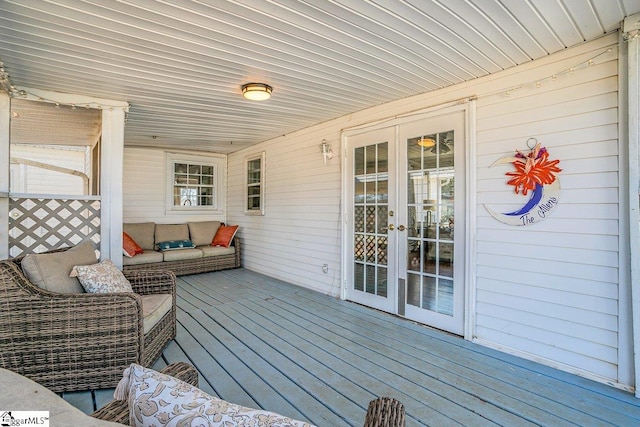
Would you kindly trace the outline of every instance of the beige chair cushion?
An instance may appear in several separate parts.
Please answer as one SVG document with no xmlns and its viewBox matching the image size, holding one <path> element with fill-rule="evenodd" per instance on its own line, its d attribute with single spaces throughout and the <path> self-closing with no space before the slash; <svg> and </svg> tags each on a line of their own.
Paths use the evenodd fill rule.
<svg viewBox="0 0 640 427">
<path fill-rule="evenodd" d="M 143 250 L 153 250 L 155 245 L 154 237 L 156 224 L 152 222 L 147 222 L 145 223 L 127 223 L 123 224 L 123 231 L 127 233 Z"/>
<path fill-rule="evenodd" d="M 227 248 L 225 247 L 202 246 L 198 248 L 203 252 L 203 257 L 207 257 L 223 255 L 231 255 L 235 253 L 235 247 L 231 246 Z"/>
<path fill-rule="evenodd" d="M 155 231 L 155 243 L 167 241 L 180 240 L 189 240 L 189 229 L 187 223 L 183 224 L 156 224 Z"/>
<path fill-rule="evenodd" d="M 196 246 L 210 245 L 217 231 L 221 224 L 221 221 L 203 221 L 201 222 L 189 222 L 188 224 L 190 239 Z"/>
<path fill-rule="evenodd" d="M 164 257 L 164 261 L 176 261 L 194 259 L 202 258 L 203 254 L 201 250 L 193 248 L 195 249 L 182 249 L 167 251 L 165 251 L 162 253 Z"/>
<path fill-rule="evenodd" d="M 123 426 L 121 424 L 100 420 L 87 415 L 50 390 L 35 382 L 14 372 L 0 368 L 0 401 L 1 415 L 7 410 L 18 411 L 49 411 L 49 420 L 47 424 L 54 426 L 112 427 Z"/>
<path fill-rule="evenodd" d="M 171 310 L 172 306 L 172 296 L 169 294 L 151 294 L 147 295 L 141 295 L 142 300 L 143 318 L 143 331 L 145 335 L 161 320 L 163 316 Z"/>
<path fill-rule="evenodd" d="M 141 254 L 139 254 L 132 258 L 123 257 L 123 266 L 133 265 L 146 264 L 151 263 L 162 262 L 164 259 L 162 253 L 154 251 L 149 250 Z"/>
<path fill-rule="evenodd" d="M 79 265 L 89 265 L 97 263 L 97 258 L 92 241 L 85 241 L 63 252 L 43 254 L 29 254 L 22 260 L 21 265 L 25 276 L 35 285 L 39 287 L 53 292 L 70 294 L 77 293 L 84 293 L 84 289 L 77 278 L 69 276 L 73 267 Z"/>
</svg>

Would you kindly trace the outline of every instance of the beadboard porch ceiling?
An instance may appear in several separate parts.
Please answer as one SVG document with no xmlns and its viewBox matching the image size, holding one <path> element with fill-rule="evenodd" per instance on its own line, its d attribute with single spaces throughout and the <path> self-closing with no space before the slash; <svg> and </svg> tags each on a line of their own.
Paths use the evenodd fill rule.
<svg viewBox="0 0 640 427">
<path fill-rule="evenodd" d="M 141 0 L 126 2 L 111 0 L 0 0 L 0 60 L 16 89 L 30 88 L 130 102 L 124 144 L 229 153 L 263 141 L 376 105 L 464 82 L 522 64 L 616 30 L 625 17 L 640 12 L 639 0 L 371 0 L 335 0 L 327 1 L 295 0 L 208 0 L 184 2 Z M 58 126 L 57 119 L 50 119 L 42 144 L 59 137 L 71 144 L 92 144 L 85 139 L 88 131 L 71 132 L 68 126 Z M 241 84 L 259 81 L 273 86 L 273 98 L 262 102 L 245 101 L 241 94 Z M 31 114 L 16 114 L 24 129 L 31 129 L 29 120 L 44 120 Z M 38 138 L 28 131 L 30 141 L 20 141 L 16 134 L 12 142 L 33 142 Z M 56 136 L 57 129 L 66 135 Z"/>
</svg>

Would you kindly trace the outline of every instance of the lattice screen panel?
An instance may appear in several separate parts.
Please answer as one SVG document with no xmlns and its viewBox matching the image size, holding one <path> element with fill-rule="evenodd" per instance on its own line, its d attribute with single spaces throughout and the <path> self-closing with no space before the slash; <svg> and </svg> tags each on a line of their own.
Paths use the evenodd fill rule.
<svg viewBox="0 0 640 427">
<path fill-rule="evenodd" d="M 40 253 L 46 251 L 75 245 L 81 241 L 89 239 L 98 247 L 100 240 L 100 200 L 94 198 L 88 199 L 21 198 L 11 197 L 9 203 L 9 244 L 10 256 L 14 257 L 29 253 Z"/>
</svg>

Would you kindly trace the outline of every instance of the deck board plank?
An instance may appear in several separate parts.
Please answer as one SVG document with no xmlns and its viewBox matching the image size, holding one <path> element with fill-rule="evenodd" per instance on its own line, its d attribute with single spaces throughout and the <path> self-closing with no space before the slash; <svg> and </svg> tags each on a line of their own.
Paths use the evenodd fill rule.
<svg viewBox="0 0 640 427">
<path fill-rule="evenodd" d="M 572 393 L 549 382 L 549 376 L 541 375 L 541 371 L 551 372 L 553 376 L 568 377 L 574 382 L 576 377 L 544 366 L 473 344 L 401 319 L 354 304 L 328 300 L 325 296 L 317 293 L 300 291 L 293 287 L 294 294 L 286 298 L 286 303 L 290 305 L 301 298 L 305 300 L 301 306 L 303 311 L 313 310 L 320 304 L 323 308 L 313 313 L 311 317 L 324 315 L 331 306 L 338 304 L 348 305 L 349 309 L 363 314 L 368 320 L 361 323 L 365 325 L 371 325 L 371 331 L 377 335 L 386 330 L 388 339 L 395 339 L 406 330 L 413 330 L 437 340 L 435 345 L 428 340 L 408 336 L 405 341 L 416 347 L 420 352 L 433 353 L 434 359 L 458 363 L 454 371 L 466 370 L 469 365 L 486 378 L 481 380 L 482 385 L 493 384 L 493 390 L 504 390 L 506 384 L 513 387 L 506 392 L 510 396 L 514 393 L 520 397 L 522 401 L 532 405 L 538 405 L 538 409 L 562 415 L 571 413 L 571 419 L 585 425 L 589 422 L 598 422 L 606 425 L 609 421 L 615 425 L 640 424 L 637 415 L 629 415 L 630 409 L 637 409 L 637 403 L 631 395 L 614 389 L 613 394 L 624 399 L 611 401 L 607 396 L 612 392 L 611 388 L 582 378 L 575 382 L 581 386 L 596 387 L 605 394 L 591 393 L 587 398 L 579 393 Z M 261 277 L 254 280 L 251 272 L 245 272 L 242 279 L 247 283 L 252 283 L 257 287 L 262 286 Z M 526 365 L 530 369 L 522 370 L 505 369 L 505 361 Z M 290 285 L 278 282 L 277 286 L 285 292 Z M 335 324 L 348 324 L 348 317 L 337 320 Z M 403 327 L 400 331 L 390 326 L 400 323 Z M 529 389 L 524 392 L 520 390 L 524 382 Z M 463 353 L 456 350 L 461 347 L 470 350 Z M 593 411 L 593 404 L 600 406 L 600 410 Z M 531 393 L 538 396 L 537 400 L 531 400 Z M 585 418 L 582 411 L 588 414 Z M 482 398 L 487 398 L 483 393 Z"/>
<path fill-rule="evenodd" d="M 269 328 L 258 325 L 252 318 L 255 314 L 248 311 L 238 311 L 228 305 L 224 307 L 216 307 L 215 319 L 233 331 L 234 335 L 250 345 L 253 351 L 289 382 L 294 387 L 289 395 L 295 397 L 296 405 L 302 407 L 301 411 L 315 424 L 330 425 L 347 422 L 351 425 L 357 425 L 363 420 L 366 408 L 356 402 L 369 402 L 374 396 L 334 370 L 329 369 L 310 358 L 308 353 L 295 346 L 288 343 L 279 336 L 268 322 L 264 322 Z M 344 414 L 341 416 L 327 416 L 327 408 L 334 414 Z M 346 389 L 350 392 L 345 394 L 341 389 Z M 325 353 L 325 359 L 332 356 Z M 223 318 L 224 313 L 227 317 Z"/>
<path fill-rule="evenodd" d="M 287 369 L 291 373 L 292 365 L 317 374 L 314 384 L 316 390 L 309 388 L 309 393 L 329 403 L 334 403 L 337 396 L 342 396 L 343 400 L 359 404 L 356 410 L 345 408 L 341 405 L 332 406 L 334 411 L 345 414 L 358 413 L 352 421 L 355 426 L 364 419 L 367 403 L 381 394 L 399 399 L 407 409 L 407 417 L 417 420 L 429 419 L 437 425 L 487 425 L 487 421 L 470 413 L 461 414 L 451 402 L 440 400 L 437 405 L 437 409 L 416 401 L 415 396 L 428 394 L 423 387 L 411 383 L 392 373 L 386 372 L 365 359 L 360 358 L 314 333 L 312 324 L 307 324 L 303 327 L 298 326 L 301 322 L 288 322 L 282 317 L 273 322 L 268 319 L 278 316 L 272 312 L 261 312 L 261 306 L 251 307 L 250 302 L 245 312 L 254 314 L 254 319 L 245 319 L 244 329 L 256 331 L 260 324 L 263 330 L 254 337 L 285 351 L 289 359 L 283 361 L 279 369 Z M 230 312 L 228 316 L 237 322 L 243 321 L 237 313 Z M 328 398 L 324 397 L 323 387 L 330 389 Z M 393 383 L 404 382 L 403 387 L 396 387 Z"/>
<path fill-rule="evenodd" d="M 250 336 L 244 335 L 236 328 L 229 329 L 230 322 L 217 312 L 214 320 L 207 312 L 203 312 L 199 317 L 207 316 L 203 323 L 208 319 L 218 325 L 209 330 L 219 336 L 231 338 L 228 342 L 230 346 L 229 350 L 238 356 L 243 364 L 259 378 L 251 383 L 254 387 L 262 381 L 270 386 L 270 390 L 267 394 L 260 389 L 250 391 L 261 408 L 280 413 L 297 419 L 306 420 L 310 418 L 318 420 L 324 420 L 323 425 L 334 425 L 344 421 L 328 413 L 324 405 L 320 405 L 315 397 L 306 393 L 303 389 L 287 375 L 268 362 L 269 357 L 269 348 Z M 306 411 L 302 412 L 298 404 L 302 401 L 305 405 Z M 211 307 L 209 311 L 215 311 L 217 307 Z M 311 381 L 318 381 L 314 377 Z"/>
<path fill-rule="evenodd" d="M 435 379 L 440 383 L 455 384 L 455 389 L 446 397 L 460 400 L 460 396 L 455 396 L 456 392 L 468 393 L 472 396 L 482 396 L 480 401 L 492 403 L 497 407 L 509 408 L 519 413 L 528 413 L 532 422 L 537 423 L 558 425 L 570 425 L 576 421 L 586 425 L 594 419 L 590 416 L 586 416 L 580 411 L 548 398 L 549 389 L 538 393 L 540 400 L 531 402 L 531 389 L 522 390 L 522 379 L 517 377 L 511 378 L 511 384 L 505 381 L 505 368 L 490 370 L 484 360 L 476 360 L 476 364 L 470 364 L 471 358 L 462 356 L 453 348 L 448 351 L 432 351 L 433 348 L 439 349 L 443 346 L 434 346 L 425 341 L 424 334 L 409 333 L 403 328 L 387 328 L 388 320 L 384 319 L 378 325 L 369 320 L 361 325 L 353 325 L 350 321 L 350 317 L 340 312 L 330 311 L 330 307 L 320 307 L 304 302 L 298 309 L 298 314 L 308 313 L 321 328 L 329 330 L 343 324 L 352 334 L 350 340 L 360 348 L 365 348 L 373 353 L 370 357 L 386 352 L 394 361 L 402 363 L 397 366 L 385 366 L 384 361 L 380 361 L 380 366 L 405 375 L 412 375 L 403 366 L 408 366 L 417 371 L 414 375 L 421 375 Z M 282 310 L 293 307 L 290 301 L 286 303 L 276 302 Z M 569 422 L 561 418 L 559 414 L 568 414 L 573 421 Z M 350 342 L 341 342 L 344 347 L 348 346 Z M 324 319 L 325 323 L 320 323 L 317 319 Z M 341 338 L 329 338 L 334 342 Z M 500 380 L 496 379 L 497 374 L 501 376 Z M 559 400 L 565 396 L 556 396 Z"/>
<path fill-rule="evenodd" d="M 394 396 L 407 408 L 407 426 L 428 425 L 501 426 L 640 425 L 640 399 L 618 389 L 485 347 L 404 319 L 312 291 L 244 269 L 178 277 L 178 332 L 154 367 L 158 369 L 171 362 L 186 361 L 199 369 L 201 388 L 206 392 L 245 406 L 267 409 L 323 426 L 362 426 L 368 401 L 380 395 Z M 93 412 L 91 392 L 65 393 L 63 397 L 86 412 Z M 112 390 L 93 392 L 98 408 L 109 400 Z"/>
<path fill-rule="evenodd" d="M 186 353 L 190 354 L 190 361 L 199 371 L 214 392 L 214 395 L 237 404 L 250 407 L 257 407 L 256 403 L 245 390 L 246 385 L 245 381 L 250 381 L 252 377 L 246 378 L 246 372 L 228 370 L 220 364 L 213 354 L 220 358 L 220 354 L 228 355 L 230 359 L 236 359 L 233 355 L 226 351 L 215 338 L 208 334 L 200 333 L 201 326 L 185 313 L 178 313 L 179 324 L 177 341 Z M 230 362 L 225 364 L 232 368 L 237 367 Z"/>
<path fill-rule="evenodd" d="M 629 393 L 621 393 L 624 399 L 611 401 L 608 395 L 611 388 L 588 380 L 568 384 L 583 387 L 585 381 L 589 387 L 596 386 L 607 394 L 592 393 L 587 396 L 574 393 L 568 394 L 566 389 L 558 387 L 556 383 L 550 383 L 550 376 L 542 375 L 541 371 L 552 372 L 552 379 L 560 372 L 535 363 L 534 369 L 519 370 L 505 369 L 505 361 L 516 361 L 519 367 L 523 359 L 493 351 L 478 351 L 479 347 L 471 342 L 470 352 L 461 353 L 455 350 L 462 345 L 458 342 L 451 342 L 449 336 L 440 333 L 439 340 L 443 337 L 448 338 L 437 345 L 406 332 L 407 328 L 397 329 L 389 327 L 390 324 L 402 319 L 389 320 L 389 315 L 364 309 L 377 319 L 363 323 L 371 327 L 371 332 L 378 336 L 386 336 L 385 340 L 379 342 L 388 346 L 387 340 L 395 340 L 404 333 L 401 343 L 409 343 L 411 349 L 422 354 L 432 354 L 435 360 L 454 362 L 453 372 L 463 372 L 471 368 L 483 377 L 478 381 L 485 385 L 491 385 L 494 390 L 501 390 L 511 396 L 518 396 L 523 402 L 531 402 L 531 394 L 537 395 L 540 402 L 540 409 L 560 414 L 573 411 L 572 420 L 585 423 L 592 422 L 594 412 L 603 422 L 607 420 L 617 425 L 640 424 L 640 420 L 635 416 L 629 416 L 629 411 L 639 403 Z M 315 307 L 323 301 L 309 294 L 313 299 L 304 303 L 302 307 Z M 426 332 L 424 327 L 419 326 L 418 332 L 422 335 Z M 520 390 L 524 381 L 527 385 L 526 393 Z M 317 311 L 318 315 L 322 315 L 328 307 Z M 591 415 L 581 420 L 583 411 Z M 597 411 L 593 411 L 593 404 L 601 408 Z M 617 397 L 621 395 L 620 390 L 614 390 Z M 559 376 L 564 377 L 569 374 L 563 373 Z M 562 406 L 558 407 L 559 402 Z"/>
<path fill-rule="evenodd" d="M 449 417 L 449 424 L 454 420 L 465 425 L 486 425 L 487 419 L 482 417 L 489 416 L 495 421 L 505 425 L 513 425 L 517 422 L 524 425 L 524 421 L 505 411 L 501 413 L 497 408 L 490 408 L 486 399 L 480 399 L 472 394 L 462 393 L 460 386 L 453 387 L 432 373 L 433 366 L 428 366 L 422 371 L 415 369 L 422 361 L 416 357 L 401 364 L 401 358 L 389 358 L 392 352 L 398 352 L 386 346 L 374 351 L 371 337 L 361 335 L 349 325 L 349 319 L 343 319 L 344 331 L 348 332 L 348 339 L 333 332 L 315 318 L 314 323 L 303 319 L 304 314 L 300 310 L 298 318 L 294 320 L 284 334 L 312 335 L 322 340 L 322 345 L 329 353 L 338 357 L 343 365 L 335 364 L 331 367 L 338 372 L 349 372 L 351 380 L 360 384 L 365 383 L 377 395 L 391 395 L 402 401 L 407 409 L 407 414 L 418 419 L 433 418 L 433 414 L 426 412 L 429 408 L 443 413 Z M 374 372 L 376 379 L 380 379 L 384 387 L 373 387 L 367 379 L 368 372 Z M 264 312 L 265 318 L 272 317 L 274 313 Z M 399 347 L 406 347 L 407 343 L 396 342 Z M 472 411 L 460 411 L 460 405 Z M 287 307 L 279 307 L 276 311 L 283 312 Z M 284 324 L 284 320 L 278 318 L 277 324 Z M 336 313 L 327 312 L 326 316 L 330 317 Z M 261 307 L 253 307 L 258 313 Z M 329 327 L 335 329 L 335 324 Z M 304 329 L 298 326 L 305 325 Z"/>
</svg>

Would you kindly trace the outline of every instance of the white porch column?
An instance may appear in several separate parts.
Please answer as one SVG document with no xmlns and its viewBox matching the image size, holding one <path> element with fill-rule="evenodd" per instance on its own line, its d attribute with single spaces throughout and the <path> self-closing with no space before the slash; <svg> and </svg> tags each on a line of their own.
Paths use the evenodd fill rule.
<svg viewBox="0 0 640 427">
<path fill-rule="evenodd" d="M 631 268 L 630 269 L 629 283 L 631 284 L 631 309 L 633 336 L 634 380 L 636 397 L 640 397 L 640 213 L 640 152 L 639 148 L 640 140 L 640 13 L 626 18 L 623 24 L 623 33 L 627 46 L 628 99 L 627 112 L 628 161 L 629 175 L 628 193 L 629 197 L 629 236 L 630 242 L 629 251 Z"/>
<path fill-rule="evenodd" d="M 101 210 L 101 259 L 111 259 L 117 267 L 122 268 L 122 233 L 123 211 L 123 169 L 125 110 L 120 108 L 104 109 L 102 115 L 101 163 L 100 176 Z"/>
<path fill-rule="evenodd" d="M 10 163 L 9 159 L 10 135 L 10 96 L 4 92 L 0 92 L 0 259 L 5 259 L 9 257 L 9 237 L 8 233 L 9 229 L 9 201 L 8 197 L 9 193 L 9 177 Z"/>
</svg>

